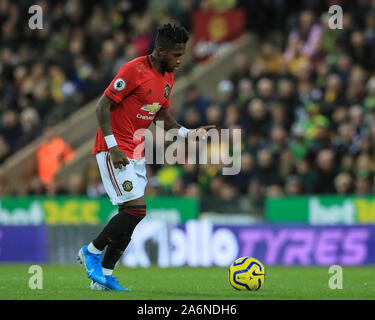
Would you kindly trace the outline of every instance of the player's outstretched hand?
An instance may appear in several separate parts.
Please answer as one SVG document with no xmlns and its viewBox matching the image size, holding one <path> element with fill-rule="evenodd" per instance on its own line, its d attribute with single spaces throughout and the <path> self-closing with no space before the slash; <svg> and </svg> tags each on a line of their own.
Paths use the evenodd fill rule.
<svg viewBox="0 0 375 320">
<path fill-rule="evenodd" d="M 188 134 L 188 138 L 201 137 L 204 141 L 207 137 L 207 133 L 209 129 L 216 128 L 216 125 L 206 125 L 208 126 L 204 126 L 191 130 L 189 130 Z"/>
<path fill-rule="evenodd" d="M 118 146 L 115 146 L 109 150 L 110 152 L 110 157 L 115 168 L 120 169 L 123 167 L 121 166 L 125 166 L 130 163 L 125 153 L 118 148 Z"/>
</svg>

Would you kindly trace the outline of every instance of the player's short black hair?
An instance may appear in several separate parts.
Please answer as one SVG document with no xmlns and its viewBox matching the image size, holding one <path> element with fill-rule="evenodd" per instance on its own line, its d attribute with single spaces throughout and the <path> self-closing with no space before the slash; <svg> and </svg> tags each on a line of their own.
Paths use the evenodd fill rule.
<svg viewBox="0 0 375 320">
<path fill-rule="evenodd" d="M 189 35 L 187 31 L 184 27 L 177 24 L 165 24 L 161 26 L 158 29 L 155 42 L 158 47 L 166 48 L 170 48 L 176 45 L 177 44 L 184 44 L 188 41 L 189 37 Z"/>
</svg>

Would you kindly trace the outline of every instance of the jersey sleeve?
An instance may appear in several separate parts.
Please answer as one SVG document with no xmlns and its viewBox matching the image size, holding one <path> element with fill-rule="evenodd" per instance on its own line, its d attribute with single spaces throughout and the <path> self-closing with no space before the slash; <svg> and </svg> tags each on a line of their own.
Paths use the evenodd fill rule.
<svg viewBox="0 0 375 320">
<path fill-rule="evenodd" d="M 125 63 L 120 69 L 117 74 L 111 82 L 104 92 L 110 99 L 117 103 L 119 103 L 131 93 L 138 85 L 138 77 L 139 73 L 134 68 L 133 64 L 129 63 Z"/>
</svg>

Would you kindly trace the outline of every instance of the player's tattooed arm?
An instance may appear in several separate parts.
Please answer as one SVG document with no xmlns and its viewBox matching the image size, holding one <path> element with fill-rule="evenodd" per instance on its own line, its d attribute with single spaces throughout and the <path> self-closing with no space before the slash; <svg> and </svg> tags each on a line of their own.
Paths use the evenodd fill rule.
<svg viewBox="0 0 375 320">
<path fill-rule="evenodd" d="M 110 114 L 110 110 L 116 107 L 116 104 L 109 98 L 104 94 L 100 98 L 97 104 L 96 109 L 96 116 L 100 127 L 104 137 L 108 136 L 113 134 L 112 130 L 112 126 Z M 109 149 L 111 159 L 115 168 L 121 169 L 125 165 L 129 164 L 129 160 L 124 152 L 120 150 L 118 146 L 115 146 Z"/>
</svg>

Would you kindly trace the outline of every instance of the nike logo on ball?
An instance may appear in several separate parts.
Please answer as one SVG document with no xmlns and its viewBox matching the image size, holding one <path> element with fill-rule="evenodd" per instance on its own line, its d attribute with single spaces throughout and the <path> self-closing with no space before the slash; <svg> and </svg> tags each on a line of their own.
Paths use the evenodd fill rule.
<svg viewBox="0 0 375 320">
<path fill-rule="evenodd" d="M 260 276 L 265 274 L 263 273 L 256 273 L 255 269 L 252 273 L 253 276 Z"/>
</svg>

